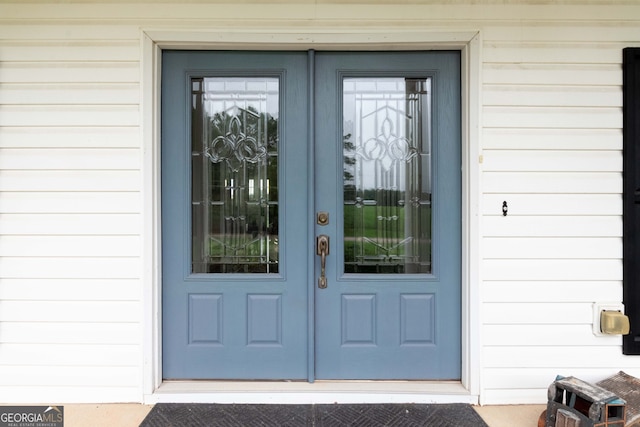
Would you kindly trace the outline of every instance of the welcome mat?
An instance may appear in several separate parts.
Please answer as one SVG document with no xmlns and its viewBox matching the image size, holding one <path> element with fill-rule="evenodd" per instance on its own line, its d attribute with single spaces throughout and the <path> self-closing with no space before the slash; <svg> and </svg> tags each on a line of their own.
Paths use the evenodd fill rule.
<svg viewBox="0 0 640 427">
<path fill-rule="evenodd" d="M 424 426 L 439 427 L 489 427 L 470 405 L 462 404 L 344 404 L 322 405 L 246 405 L 161 403 L 155 405 L 139 427 L 194 427 L 198 426 L 217 427 L 246 427 L 259 426 L 296 427 L 303 426 L 326 427 L 354 426 L 369 427 L 387 426 L 402 427 Z"/>
</svg>

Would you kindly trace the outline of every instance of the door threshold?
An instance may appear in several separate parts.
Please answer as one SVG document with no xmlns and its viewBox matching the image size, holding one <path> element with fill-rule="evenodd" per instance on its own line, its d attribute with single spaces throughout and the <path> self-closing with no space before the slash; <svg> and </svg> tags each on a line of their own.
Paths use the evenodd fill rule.
<svg viewBox="0 0 640 427">
<path fill-rule="evenodd" d="M 242 404 L 312 404 L 357 403 L 459 403 L 478 404 L 478 396 L 472 394 L 458 381 L 317 381 L 313 383 L 302 381 L 164 381 L 154 393 L 146 396 L 145 403 L 195 403 Z"/>
</svg>

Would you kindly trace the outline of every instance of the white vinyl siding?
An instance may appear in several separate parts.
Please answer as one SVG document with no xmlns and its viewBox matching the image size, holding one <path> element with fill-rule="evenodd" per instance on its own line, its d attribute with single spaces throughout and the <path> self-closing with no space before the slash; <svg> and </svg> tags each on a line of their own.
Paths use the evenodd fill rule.
<svg viewBox="0 0 640 427">
<path fill-rule="evenodd" d="M 545 390 L 556 375 L 573 375 L 589 381 L 600 380 L 620 370 L 638 374 L 639 360 L 621 355 L 621 337 L 597 337 L 592 334 L 593 302 L 621 302 L 622 298 L 622 113 L 621 49 L 640 37 L 637 25 L 621 20 L 618 25 L 608 22 L 604 31 L 599 22 L 571 22 L 572 15 L 566 15 L 556 24 L 549 22 L 489 29 L 484 33 L 483 68 L 483 218 L 482 241 L 483 347 L 482 402 L 487 403 L 543 403 L 546 397 Z M 502 201 L 507 201 L 509 209 L 506 218 L 501 213 Z"/>
<path fill-rule="evenodd" d="M 145 168 L 141 124 L 141 29 L 224 32 L 250 28 L 273 34 L 315 32 L 478 31 L 481 39 L 481 181 L 479 235 L 478 283 L 470 283 L 482 300 L 470 302 L 480 310 L 480 363 L 481 403 L 545 403 L 547 387 L 558 373 L 595 381 L 623 369 L 640 377 L 640 357 L 623 357 L 620 337 L 595 337 L 592 332 L 592 303 L 622 301 L 622 79 L 622 47 L 640 46 L 640 5 L 628 0 L 559 2 L 512 0 L 395 2 L 378 0 L 346 2 L 293 0 L 282 3 L 137 1 L 15 2 L 0 0 L 0 402 L 118 402 L 143 400 L 143 376 L 152 376 L 144 362 L 144 299 L 157 284 L 144 275 L 143 249 L 153 237 L 143 234 L 143 204 L 154 172 Z M 508 216 L 502 216 L 502 201 L 508 201 Z"/>
<path fill-rule="evenodd" d="M 141 397 L 141 231 L 141 198 L 139 104 L 139 35 L 133 27 L 83 25 L 78 27 L 54 20 L 42 25 L 26 23 L 8 25 L 5 17 L 0 25 L 0 395 L 3 402 L 59 402 L 140 401 Z M 36 10 L 37 4 L 25 8 Z"/>
</svg>

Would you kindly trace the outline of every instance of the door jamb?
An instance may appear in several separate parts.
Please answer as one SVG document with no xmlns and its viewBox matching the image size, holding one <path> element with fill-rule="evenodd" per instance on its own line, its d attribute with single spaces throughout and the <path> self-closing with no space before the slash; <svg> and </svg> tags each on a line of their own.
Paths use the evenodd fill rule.
<svg viewBox="0 0 640 427">
<path fill-rule="evenodd" d="M 406 393 L 417 386 L 426 401 L 453 401 L 481 403 L 480 278 L 479 246 L 480 242 L 481 134 L 480 130 L 481 100 L 481 34 L 477 31 L 443 32 L 399 31 L 395 33 L 330 33 L 255 33 L 247 29 L 232 34 L 209 31 L 141 30 L 141 125 L 142 147 L 142 240 L 143 244 L 142 299 L 143 308 L 141 317 L 143 350 L 142 371 L 142 402 L 149 403 L 164 401 L 194 401 L 193 393 L 181 393 L 179 388 L 163 391 L 167 383 L 162 381 L 161 304 L 160 142 L 160 90 L 161 54 L 163 49 L 306 50 L 432 50 L 441 49 L 461 51 L 462 130 L 462 216 L 461 351 L 462 359 L 460 387 L 451 389 L 450 383 L 411 382 L 404 388 L 396 383 L 385 388 L 385 401 L 410 398 Z M 278 383 L 270 383 L 266 389 L 262 383 L 244 383 L 246 387 L 240 387 L 238 391 L 243 397 L 234 394 L 233 400 L 260 401 L 274 403 L 273 391 L 278 388 Z M 275 398 L 280 402 L 321 401 L 328 383 L 318 382 L 292 392 L 290 398 L 286 392 Z M 335 384 L 331 389 L 345 392 L 340 401 L 377 402 L 381 393 L 365 381 L 360 389 L 353 389 Z M 221 396 L 228 393 L 229 387 L 220 394 L 213 389 L 198 395 L 210 402 L 224 400 Z M 397 398 L 388 394 L 398 387 Z M 410 393 L 412 401 L 417 401 L 415 396 Z M 339 398 L 333 395 L 332 402 Z"/>
</svg>

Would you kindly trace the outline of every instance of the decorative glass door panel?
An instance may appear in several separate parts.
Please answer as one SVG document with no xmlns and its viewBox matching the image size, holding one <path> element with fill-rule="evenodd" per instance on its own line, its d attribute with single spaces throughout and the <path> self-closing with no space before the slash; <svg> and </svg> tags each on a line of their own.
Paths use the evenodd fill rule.
<svg viewBox="0 0 640 427">
<path fill-rule="evenodd" d="M 278 150 L 279 83 L 277 78 L 219 78 L 192 78 L 193 113 L 192 122 L 192 273 L 278 273 Z"/>
<path fill-rule="evenodd" d="M 458 52 L 200 52 L 172 51 L 163 53 L 162 86 L 162 259 L 163 378 L 169 379 L 309 380 L 318 379 L 446 379 L 460 379 L 460 57 Z"/>
<path fill-rule="evenodd" d="M 162 110 L 162 262 L 163 376 L 168 379 L 308 379 L 307 302 L 308 224 L 305 220 L 307 187 L 306 164 L 299 160 L 308 158 L 307 141 L 299 136 L 307 134 L 307 56 L 300 53 L 171 51 L 163 53 Z"/>
<path fill-rule="evenodd" d="M 315 376 L 324 379 L 458 379 L 460 375 L 460 78 L 459 54 L 454 52 L 394 52 L 378 53 L 356 52 L 318 52 L 315 56 L 316 96 L 316 173 L 315 206 L 334 220 L 315 226 L 315 236 L 328 236 L 329 249 L 325 261 L 325 275 L 315 293 Z M 322 275 L 322 258 L 318 256 L 316 267 Z"/>
<path fill-rule="evenodd" d="M 431 273 L 431 115 L 430 78 L 344 78 L 343 85 L 344 172 L 344 272 L 349 273 Z"/>
</svg>

